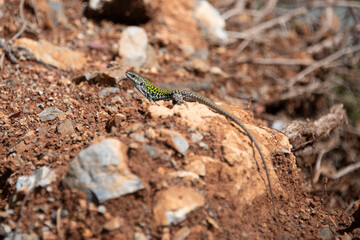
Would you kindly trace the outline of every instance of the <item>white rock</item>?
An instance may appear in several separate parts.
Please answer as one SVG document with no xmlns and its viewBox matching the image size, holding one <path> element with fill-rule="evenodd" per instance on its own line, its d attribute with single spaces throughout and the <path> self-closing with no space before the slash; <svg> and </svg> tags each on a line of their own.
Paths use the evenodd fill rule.
<svg viewBox="0 0 360 240">
<path fill-rule="evenodd" d="M 139 27 L 127 27 L 123 32 L 119 44 L 120 45 L 119 50 L 119 55 L 124 58 L 124 63 L 130 65 L 138 67 L 142 66 L 146 62 L 147 56 L 148 39 L 146 33 L 144 29 Z"/>
<path fill-rule="evenodd" d="M 204 0 L 197 3 L 195 9 L 195 18 L 199 23 L 202 33 L 209 42 L 215 44 L 219 44 L 224 45 L 227 41 L 227 34 L 225 28 L 225 23 L 224 19 L 220 16 L 219 12 L 208 2 Z"/>
<path fill-rule="evenodd" d="M 143 188 L 143 184 L 138 177 L 130 172 L 127 165 L 127 147 L 121 142 L 115 139 L 105 139 L 102 142 L 95 144 L 80 152 L 76 158 L 70 163 L 70 166 L 66 176 L 63 180 L 64 186 L 71 188 L 76 188 L 93 192 L 101 203 L 107 200 L 138 191 Z"/>
<path fill-rule="evenodd" d="M 51 183 L 56 180 L 56 172 L 45 166 L 41 168 L 36 170 L 31 176 L 23 176 L 19 177 L 15 186 L 17 191 L 24 190 L 29 190 L 34 188 L 35 187 L 40 186 L 42 187 L 47 185 Z"/>
</svg>

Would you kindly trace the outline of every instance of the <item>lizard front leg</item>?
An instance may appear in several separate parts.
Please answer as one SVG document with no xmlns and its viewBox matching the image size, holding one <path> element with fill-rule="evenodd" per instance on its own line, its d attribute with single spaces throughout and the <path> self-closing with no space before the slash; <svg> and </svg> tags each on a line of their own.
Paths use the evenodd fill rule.
<svg viewBox="0 0 360 240">
<path fill-rule="evenodd" d="M 173 95 L 173 104 L 176 105 L 176 104 L 181 105 L 183 104 L 184 105 L 188 108 L 186 109 L 189 109 L 188 106 L 188 105 L 184 99 L 184 96 L 182 94 L 176 93 L 174 94 Z"/>
</svg>

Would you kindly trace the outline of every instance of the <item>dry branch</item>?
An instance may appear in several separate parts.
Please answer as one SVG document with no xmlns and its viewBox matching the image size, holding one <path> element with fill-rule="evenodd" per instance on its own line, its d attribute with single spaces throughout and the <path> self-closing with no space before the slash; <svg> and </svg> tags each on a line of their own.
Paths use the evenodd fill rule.
<svg viewBox="0 0 360 240">
<path fill-rule="evenodd" d="M 255 59 L 249 58 L 244 58 L 239 61 L 236 62 L 239 63 L 251 63 L 265 65 L 301 65 L 308 66 L 314 63 L 315 62 L 311 60 L 301 59 L 295 59 L 275 58 L 253 58 Z"/>
<path fill-rule="evenodd" d="M 289 138 L 290 142 L 296 150 L 299 146 L 303 146 L 304 143 L 310 143 L 316 141 L 316 140 L 329 135 L 330 132 L 334 130 L 334 129 L 347 123 L 347 118 L 346 113 L 341 104 L 335 105 L 330 109 L 330 113 L 313 122 L 307 121 L 294 121 L 283 131 Z"/>
<path fill-rule="evenodd" d="M 331 38 L 326 39 L 314 45 L 308 47 L 305 51 L 306 52 L 309 54 L 315 54 L 320 52 L 324 50 L 325 49 L 329 49 L 339 45 L 342 41 L 344 41 L 345 36 L 344 32 L 340 32 L 340 33 Z"/>
<path fill-rule="evenodd" d="M 10 48 L 6 46 L 2 39 L 0 39 L 0 47 L 4 49 L 5 54 L 10 61 L 11 63 L 15 64 L 17 63 L 17 59 L 12 53 Z M 2 64 L 1 65 L 2 67 Z"/>
<path fill-rule="evenodd" d="M 345 167 L 335 173 L 331 174 L 327 174 L 327 177 L 333 179 L 337 179 L 342 177 L 360 168 L 360 162 L 359 162 L 352 164 Z"/>
<path fill-rule="evenodd" d="M 273 11 L 278 1 L 279 0 L 270 0 L 266 1 L 266 4 L 263 10 L 261 10 L 260 14 L 254 18 L 253 25 L 255 25 L 262 21 L 267 15 Z"/>
<path fill-rule="evenodd" d="M 289 86 L 293 86 L 296 83 L 301 80 L 307 75 L 319 68 L 327 65 L 341 57 L 358 51 L 360 50 L 360 45 L 356 45 L 354 46 L 353 46 L 338 50 L 338 51 L 331 55 L 319 61 L 308 67 L 302 71 L 294 77 L 289 80 Z"/>
<path fill-rule="evenodd" d="M 22 21 L 22 26 L 18 32 L 9 40 L 12 41 L 16 39 L 25 31 L 28 24 L 26 20 L 25 19 L 23 11 L 24 7 L 25 0 L 21 0 L 20 3 L 19 7 L 20 17 Z"/>
<path fill-rule="evenodd" d="M 350 8 L 360 8 L 360 3 L 357 1 L 342 1 L 336 0 L 338 1 L 331 1 L 331 4 L 328 3 L 330 2 L 320 1 L 312 1 L 310 2 L 310 6 L 314 8 L 322 7 L 326 7 L 330 5 L 333 6 L 345 7 Z"/>
<path fill-rule="evenodd" d="M 313 184 L 317 183 L 319 179 L 322 172 L 321 163 L 322 159 L 324 154 L 335 148 L 333 147 L 329 147 L 331 148 L 322 149 L 318 155 L 317 160 L 315 166 L 313 178 Z"/>
<path fill-rule="evenodd" d="M 323 83 L 319 82 L 312 82 L 312 83 L 305 86 L 299 86 L 295 88 L 292 88 L 279 96 L 270 100 L 264 102 L 265 105 L 271 105 L 278 102 L 287 100 L 299 98 L 305 96 L 309 96 L 309 94 L 313 94 L 315 92 L 319 93 L 322 92 L 327 92 L 328 90 L 332 85 L 332 83 L 328 82 Z"/>
<path fill-rule="evenodd" d="M 336 16 L 333 9 L 334 8 L 327 6 L 324 11 L 325 12 L 324 17 L 321 21 L 320 29 L 315 33 L 316 34 L 309 39 L 307 39 L 311 42 L 318 42 L 324 35 L 328 33 L 332 26 L 334 16 L 335 18 Z"/>
<path fill-rule="evenodd" d="M 232 37 L 242 39 L 249 39 L 253 38 L 257 36 L 266 30 L 280 24 L 282 24 L 297 16 L 307 14 L 308 11 L 304 8 L 302 7 L 297 9 L 296 9 L 287 14 L 274 19 L 272 19 L 268 21 L 258 25 L 252 28 L 239 32 L 228 31 L 229 36 Z"/>
<path fill-rule="evenodd" d="M 231 17 L 236 15 L 244 11 L 245 7 L 247 1 L 245 0 L 240 0 L 236 1 L 235 7 L 224 13 L 221 16 L 225 21 Z"/>
</svg>

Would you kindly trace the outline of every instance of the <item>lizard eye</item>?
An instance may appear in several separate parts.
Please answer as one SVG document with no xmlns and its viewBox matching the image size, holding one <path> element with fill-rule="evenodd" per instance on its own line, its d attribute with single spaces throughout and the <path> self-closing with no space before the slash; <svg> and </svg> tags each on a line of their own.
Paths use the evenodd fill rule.
<svg viewBox="0 0 360 240">
<path fill-rule="evenodd" d="M 141 82 L 140 81 L 139 86 L 143 86 L 144 84 L 145 83 Z"/>
</svg>

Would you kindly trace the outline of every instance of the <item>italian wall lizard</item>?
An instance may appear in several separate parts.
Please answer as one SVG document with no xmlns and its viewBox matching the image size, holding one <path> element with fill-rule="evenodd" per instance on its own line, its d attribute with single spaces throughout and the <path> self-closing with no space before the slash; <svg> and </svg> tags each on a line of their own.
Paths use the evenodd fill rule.
<svg viewBox="0 0 360 240">
<path fill-rule="evenodd" d="M 257 141 L 253 135 L 241 121 L 233 115 L 224 109 L 219 106 L 209 99 L 197 93 L 187 90 L 181 90 L 177 89 L 171 90 L 165 90 L 157 87 L 152 84 L 149 80 L 137 73 L 136 73 L 127 70 L 126 74 L 127 78 L 131 80 L 137 89 L 151 102 L 159 101 L 160 100 L 169 101 L 173 100 L 174 104 L 181 104 L 187 102 L 198 102 L 207 106 L 219 113 L 230 119 L 240 126 L 245 132 L 249 137 L 256 147 L 261 157 L 266 172 L 273 208 L 275 218 L 276 218 L 276 214 L 274 198 L 272 190 L 272 187 L 268 170 L 266 163 L 259 145 Z"/>
</svg>

